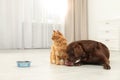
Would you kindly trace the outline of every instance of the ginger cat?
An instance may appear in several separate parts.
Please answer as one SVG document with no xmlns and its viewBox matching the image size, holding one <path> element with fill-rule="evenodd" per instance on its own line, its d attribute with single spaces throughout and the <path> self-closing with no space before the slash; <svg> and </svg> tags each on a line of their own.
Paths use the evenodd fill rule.
<svg viewBox="0 0 120 80">
<path fill-rule="evenodd" d="M 62 65 L 64 65 L 67 57 L 66 51 L 67 45 L 67 41 L 63 35 L 61 35 L 63 34 L 58 31 L 53 31 L 52 37 L 53 45 L 51 47 L 50 62 L 53 64 Z"/>
</svg>

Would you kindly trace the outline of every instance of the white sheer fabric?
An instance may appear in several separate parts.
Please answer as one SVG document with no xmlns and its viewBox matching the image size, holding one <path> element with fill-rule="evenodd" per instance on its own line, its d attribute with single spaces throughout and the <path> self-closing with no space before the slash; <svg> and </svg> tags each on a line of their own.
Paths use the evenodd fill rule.
<svg viewBox="0 0 120 80">
<path fill-rule="evenodd" d="M 89 0 L 68 0 L 68 9 L 65 25 L 66 25 L 65 28 L 65 34 L 68 41 L 68 43 L 79 40 L 83 40 L 88 39 L 88 28 L 87 13 L 87 1 Z M 69 36 L 70 35 L 72 36 Z"/>
<path fill-rule="evenodd" d="M 22 24 L 23 23 L 21 23 L 23 19 L 22 12 L 22 7 L 20 7 L 24 4 L 22 4 L 22 0 L 0 0 L 0 49 L 5 49 L 16 48 L 20 48 L 22 47 L 21 30 L 20 32 Z M 18 38 L 19 36 L 19 40 Z"/>
<path fill-rule="evenodd" d="M 63 32 L 64 32 L 64 21 L 65 15 L 67 8 L 67 0 L 34 0 L 33 5 L 33 26 L 32 30 L 33 28 L 33 33 L 32 37 L 33 37 L 32 43 L 32 47 L 35 48 L 49 48 L 51 44 L 50 41 L 51 43 L 51 35 L 47 35 L 50 34 L 51 34 L 53 29 L 57 29 Z"/>
<path fill-rule="evenodd" d="M 41 36 L 40 38 L 39 36 L 38 32 L 39 34 L 40 33 L 38 29 L 42 29 L 47 26 L 49 27 L 56 28 L 58 25 L 63 28 L 62 29 L 61 31 L 64 32 L 64 20 L 65 14 L 67 7 L 66 9 L 67 0 L 0 0 L 0 49 L 21 48 L 44 48 L 49 47 L 46 41 L 48 41 L 48 37 L 44 37 L 46 36 L 43 34 L 42 38 Z M 37 46 L 41 44 L 45 43 L 44 46 Z M 44 28 L 43 33 L 47 33 L 45 29 Z M 39 28 L 39 26 L 42 26 L 42 28 Z M 38 34 L 38 37 L 37 35 L 35 34 Z M 51 32 L 50 34 L 52 34 Z M 42 41 L 39 41 L 40 40 Z"/>
</svg>

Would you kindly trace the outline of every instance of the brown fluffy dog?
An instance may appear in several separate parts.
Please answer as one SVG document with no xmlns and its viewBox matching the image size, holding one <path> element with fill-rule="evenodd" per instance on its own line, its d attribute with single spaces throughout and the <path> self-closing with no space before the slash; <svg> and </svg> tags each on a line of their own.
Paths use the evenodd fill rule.
<svg viewBox="0 0 120 80">
<path fill-rule="evenodd" d="M 52 39 L 53 41 L 53 46 L 52 44 L 51 48 L 50 61 L 52 64 L 63 65 L 65 64 L 66 57 L 67 57 L 66 53 L 67 41 L 63 35 L 61 35 L 63 34 L 58 31 L 53 31 Z"/>
<path fill-rule="evenodd" d="M 73 65 L 88 64 L 103 64 L 105 70 L 106 69 L 110 69 L 109 60 L 109 56 L 110 56 L 108 48 L 103 44 L 99 42 L 90 40 L 80 40 L 82 41 L 77 41 L 70 43 L 67 47 L 68 61 L 69 62 L 65 65 L 73 66 Z"/>
</svg>

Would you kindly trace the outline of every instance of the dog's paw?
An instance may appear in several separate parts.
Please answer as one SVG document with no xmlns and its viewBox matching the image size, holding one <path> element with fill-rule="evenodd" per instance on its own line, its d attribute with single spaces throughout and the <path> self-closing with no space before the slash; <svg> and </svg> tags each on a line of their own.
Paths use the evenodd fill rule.
<svg viewBox="0 0 120 80">
<path fill-rule="evenodd" d="M 104 69 L 108 69 L 107 70 L 111 69 L 110 65 L 104 64 Z"/>
<path fill-rule="evenodd" d="M 75 63 L 77 64 L 73 64 L 76 66 L 80 66 L 80 63 Z"/>
</svg>

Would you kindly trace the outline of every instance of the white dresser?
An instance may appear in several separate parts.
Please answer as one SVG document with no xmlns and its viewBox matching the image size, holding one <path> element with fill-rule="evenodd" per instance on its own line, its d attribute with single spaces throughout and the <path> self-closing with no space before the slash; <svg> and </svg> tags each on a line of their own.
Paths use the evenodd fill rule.
<svg viewBox="0 0 120 80">
<path fill-rule="evenodd" d="M 120 20 L 116 19 L 117 20 L 111 20 L 101 21 L 97 23 L 96 24 L 96 35 L 95 33 L 96 37 L 96 40 L 101 42 L 107 45 L 107 47 L 111 50 L 118 50 L 116 51 L 120 50 Z"/>
</svg>

